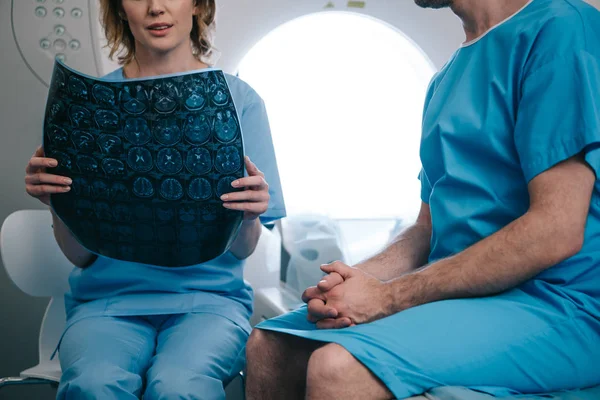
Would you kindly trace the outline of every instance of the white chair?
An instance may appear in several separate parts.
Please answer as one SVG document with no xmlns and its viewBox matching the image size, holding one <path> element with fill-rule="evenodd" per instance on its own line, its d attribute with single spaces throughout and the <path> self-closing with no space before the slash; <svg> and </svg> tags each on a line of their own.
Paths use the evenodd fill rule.
<svg viewBox="0 0 600 400">
<path fill-rule="evenodd" d="M 42 321 L 39 337 L 39 363 L 33 367 L 21 372 L 19 377 L 0 378 L 0 389 L 5 385 L 26 384 L 50 384 L 56 386 L 62 374 L 58 358 L 50 359 L 65 326 L 66 320 L 64 305 L 64 295 L 68 290 L 68 276 L 73 266 L 61 251 L 53 236 L 51 213 L 47 210 L 22 210 L 13 213 L 6 218 L 0 232 L 0 251 L 3 263 L 9 277 L 17 287 L 30 296 L 51 298 Z M 280 238 L 264 227 L 261 238 L 253 255 L 248 258 L 245 271 L 245 277 L 254 287 L 271 286 L 279 280 Z M 226 387 L 227 399 L 243 399 L 243 377 L 240 375 Z"/>
</svg>

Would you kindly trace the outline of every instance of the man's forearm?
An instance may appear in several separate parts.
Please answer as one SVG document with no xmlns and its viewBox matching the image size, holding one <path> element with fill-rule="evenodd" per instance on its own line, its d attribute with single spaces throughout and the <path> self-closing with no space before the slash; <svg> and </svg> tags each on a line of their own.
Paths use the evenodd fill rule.
<svg viewBox="0 0 600 400">
<path fill-rule="evenodd" d="M 436 301 L 457 298 L 480 297 L 497 294 L 512 288 L 534 277 L 546 269 L 577 253 L 580 249 L 583 241 L 582 235 L 575 234 L 543 213 L 533 213 L 529 212 L 494 234 L 458 254 L 439 261 L 388 283 L 392 302 L 390 313 L 394 313 L 408 308 Z"/>
<path fill-rule="evenodd" d="M 427 263 L 430 248 L 431 232 L 431 225 L 427 223 L 421 223 L 417 222 L 401 232 L 387 248 L 380 253 L 355 266 L 383 281 L 387 281 L 413 271 Z"/>
<path fill-rule="evenodd" d="M 244 259 L 250 256 L 254 251 L 258 243 L 262 230 L 262 226 L 258 218 L 251 221 L 247 220 L 243 222 L 237 237 L 232 245 L 230 249 L 231 253 L 238 259 Z"/>
</svg>

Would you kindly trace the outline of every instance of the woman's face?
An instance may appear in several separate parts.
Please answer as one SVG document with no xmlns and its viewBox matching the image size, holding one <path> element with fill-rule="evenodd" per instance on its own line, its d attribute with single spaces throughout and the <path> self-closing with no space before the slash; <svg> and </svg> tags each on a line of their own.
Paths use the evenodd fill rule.
<svg viewBox="0 0 600 400">
<path fill-rule="evenodd" d="M 122 0 L 122 6 L 128 23 L 136 42 L 137 47 L 141 46 L 152 52 L 165 53 L 189 41 L 193 18 L 198 12 L 198 8 L 194 4 L 194 0 Z"/>
</svg>

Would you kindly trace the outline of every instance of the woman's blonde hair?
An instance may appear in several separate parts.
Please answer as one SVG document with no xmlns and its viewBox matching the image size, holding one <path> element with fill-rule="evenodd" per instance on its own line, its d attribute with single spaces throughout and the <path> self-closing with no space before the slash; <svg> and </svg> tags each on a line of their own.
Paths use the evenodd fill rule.
<svg viewBox="0 0 600 400">
<path fill-rule="evenodd" d="M 130 28 L 125 18 L 122 6 L 122 0 L 100 0 L 101 14 L 101 20 L 107 40 L 107 45 L 110 49 L 109 57 L 112 59 L 116 53 L 121 52 L 118 58 L 119 64 L 125 65 L 131 62 L 135 57 L 135 40 Z M 193 25 L 190 34 L 190 38 L 192 42 L 192 50 L 197 59 L 201 61 L 207 61 L 213 54 L 212 39 L 214 29 L 216 9 L 215 0 L 192 0 L 199 11 L 198 15 L 193 16 Z"/>
</svg>

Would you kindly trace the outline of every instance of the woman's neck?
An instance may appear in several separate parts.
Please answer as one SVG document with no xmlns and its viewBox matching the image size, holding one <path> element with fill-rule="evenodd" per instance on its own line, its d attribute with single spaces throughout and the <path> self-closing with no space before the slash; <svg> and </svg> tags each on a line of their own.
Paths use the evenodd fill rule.
<svg viewBox="0 0 600 400">
<path fill-rule="evenodd" d="M 125 76 L 128 78 L 137 78 L 177 73 L 206 68 L 209 66 L 199 60 L 192 54 L 191 47 L 189 42 L 185 42 L 171 51 L 163 53 L 152 52 L 142 46 L 137 45 L 134 59 L 124 67 Z"/>
</svg>

